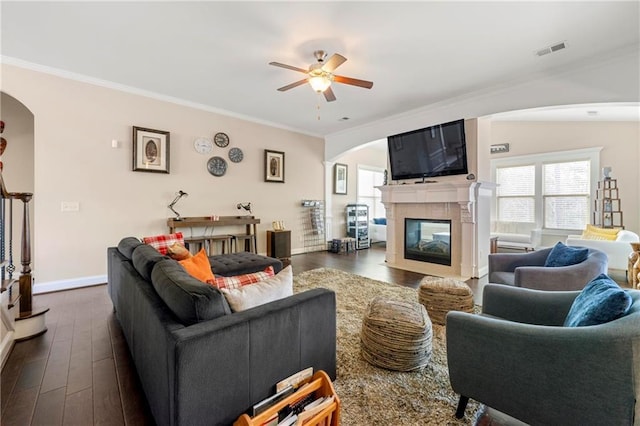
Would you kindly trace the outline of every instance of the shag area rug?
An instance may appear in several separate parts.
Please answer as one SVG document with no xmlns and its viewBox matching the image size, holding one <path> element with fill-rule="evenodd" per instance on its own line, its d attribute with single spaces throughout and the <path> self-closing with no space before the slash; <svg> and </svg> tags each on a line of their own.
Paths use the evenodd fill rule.
<svg viewBox="0 0 640 426">
<path fill-rule="evenodd" d="M 337 377 L 333 385 L 341 401 L 341 424 L 346 426 L 369 425 L 463 425 L 474 423 L 479 406 L 475 401 L 470 400 L 463 419 L 457 419 L 454 415 L 459 397 L 450 388 L 446 355 L 445 326 L 433 324 L 432 358 L 424 369 L 414 372 L 397 372 L 374 367 L 364 360 L 360 353 L 360 333 L 365 309 L 370 300 L 378 295 L 397 300 L 418 301 L 417 290 L 370 279 L 338 270 L 327 268 L 321 268 L 297 274 L 294 278 L 294 293 L 322 286 L 335 291 L 337 296 Z"/>
</svg>

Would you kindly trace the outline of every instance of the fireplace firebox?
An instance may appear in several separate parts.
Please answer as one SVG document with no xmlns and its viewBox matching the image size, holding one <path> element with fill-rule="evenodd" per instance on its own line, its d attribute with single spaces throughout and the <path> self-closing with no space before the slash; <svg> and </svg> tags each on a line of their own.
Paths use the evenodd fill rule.
<svg viewBox="0 0 640 426">
<path fill-rule="evenodd" d="M 404 258 L 406 259 L 451 266 L 451 220 L 431 219 L 405 218 Z"/>
</svg>

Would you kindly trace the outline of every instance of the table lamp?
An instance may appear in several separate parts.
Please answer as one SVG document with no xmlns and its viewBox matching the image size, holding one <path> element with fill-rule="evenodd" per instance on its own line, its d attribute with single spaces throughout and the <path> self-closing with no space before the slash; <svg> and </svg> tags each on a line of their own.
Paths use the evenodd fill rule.
<svg viewBox="0 0 640 426">
<path fill-rule="evenodd" d="M 187 197 L 188 195 L 189 194 L 181 190 L 179 190 L 179 191 L 174 199 L 168 206 L 168 208 L 177 216 L 173 219 L 177 221 L 182 221 L 182 218 L 178 212 L 173 208 L 182 197 Z"/>
</svg>

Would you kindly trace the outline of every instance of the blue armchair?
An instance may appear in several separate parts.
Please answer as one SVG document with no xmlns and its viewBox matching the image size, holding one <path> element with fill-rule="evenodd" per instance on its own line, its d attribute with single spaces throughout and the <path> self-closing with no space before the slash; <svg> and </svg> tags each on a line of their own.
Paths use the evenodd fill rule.
<svg viewBox="0 0 640 426">
<path fill-rule="evenodd" d="M 448 364 L 451 386 L 461 396 L 456 416 L 462 419 L 469 397 L 528 424 L 587 425 L 633 425 L 640 421 L 640 313 L 640 290 L 628 290 L 633 302 L 628 315 L 605 324 L 575 328 L 562 326 L 578 291 L 543 291 L 489 284 L 484 288 L 482 315 L 451 311 L 447 316 L 446 331 Z"/>
<path fill-rule="evenodd" d="M 488 282 L 541 290 L 582 290 L 589 281 L 601 274 L 607 272 L 608 262 L 607 255 L 599 250 L 589 248 L 587 259 L 580 263 L 569 266 L 555 267 L 544 267 L 545 262 L 552 248 L 548 248 L 528 253 L 504 253 L 490 254 L 488 260 Z"/>
</svg>

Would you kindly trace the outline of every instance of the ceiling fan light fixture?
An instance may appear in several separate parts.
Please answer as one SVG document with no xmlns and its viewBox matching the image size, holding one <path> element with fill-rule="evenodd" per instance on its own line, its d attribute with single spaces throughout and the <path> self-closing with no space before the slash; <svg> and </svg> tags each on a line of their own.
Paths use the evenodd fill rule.
<svg viewBox="0 0 640 426">
<path fill-rule="evenodd" d="M 309 73 L 309 77 L 308 81 L 315 92 L 321 93 L 327 90 L 330 86 L 332 82 L 331 74 L 327 72 L 320 69 L 312 69 Z"/>
</svg>

